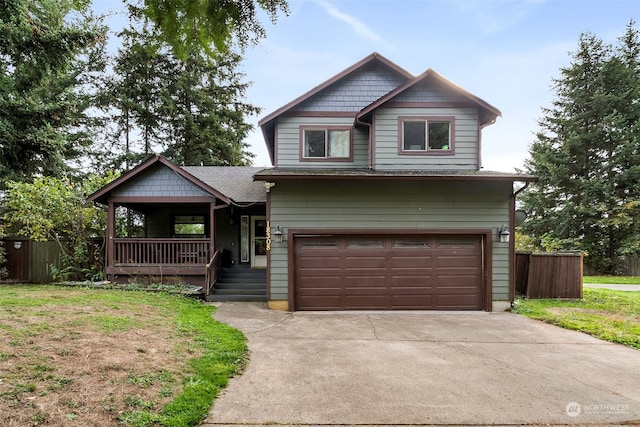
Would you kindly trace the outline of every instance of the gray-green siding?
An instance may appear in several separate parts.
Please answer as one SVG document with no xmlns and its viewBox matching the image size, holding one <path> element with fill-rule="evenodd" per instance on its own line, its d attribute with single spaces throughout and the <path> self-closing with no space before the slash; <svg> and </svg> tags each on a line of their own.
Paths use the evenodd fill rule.
<svg viewBox="0 0 640 427">
<path fill-rule="evenodd" d="M 359 168 L 368 167 L 369 157 L 369 150 L 368 131 L 361 129 L 352 129 L 353 135 L 352 143 L 353 145 L 353 162 L 307 161 L 301 161 L 301 144 L 300 129 L 304 126 L 352 126 L 354 122 L 354 117 L 287 117 L 279 119 L 277 130 L 278 139 L 277 150 L 277 167 L 314 168 Z"/>
<path fill-rule="evenodd" d="M 477 170 L 479 155 L 478 110 L 474 107 L 462 108 L 458 107 L 422 108 L 405 108 L 379 108 L 375 114 L 375 169 L 390 170 L 409 169 L 416 170 Z M 436 116 L 455 117 L 454 129 L 454 149 L 452 155 L 413 155 L 399 154 L 400 142 L 399 117 L 410 117 L 413 116 Z"/>
<path fill-rule="evenodd" d="M 474 107 L 457 107 L 419 108 L 398 107 L 394 108 L 380 108 L 376 110 L 373 129 L 374 135 L 374 168 L 382 170 L 399 170 L 403 169 L 422 170 L 477 170 L 479 161 L 478 109 Z M 353 160 L 349 162 L 313 161 L 301 160 L 301 127 L 306 126 L 353 126 L 354 117 L 322 117 L 290 116 L 279 119 L 277 130 L 277 166 L 285 168 L 364 168 L 369 166 L 369 129 L 365 127 L 353 128 Z M 400 143 L 399 118 L 411 116 L 438 116 L 455 117 L 454 128 L 454 149 L 452 155 L 415 155 L 399 154 Z"/>
<path fill-rule="evenodd" d="M 509 274 L 508 245 L 496 242 L 496 230 L 503 224 L 509 224 L 509 200 L 512 189 L 510 183 L 432 182 L 344 182 L 335 184 L 325 181 L 321 182 L 280 182 L 271 191 L 271 226 L 273 230 L 279 223 L 285 234 L 285 240 L 282 244 L 273 243 L 271 250 L 271 300 L 284 300 L 288 299 L 288 283 L 287 230 L 296 228 L 321 229 L 438 229 L 446 230 L 459 229 L 489 229 L 493 231 L 492 268 L 493 300 L 507 300 L 509 295 Z"/>
</svg>

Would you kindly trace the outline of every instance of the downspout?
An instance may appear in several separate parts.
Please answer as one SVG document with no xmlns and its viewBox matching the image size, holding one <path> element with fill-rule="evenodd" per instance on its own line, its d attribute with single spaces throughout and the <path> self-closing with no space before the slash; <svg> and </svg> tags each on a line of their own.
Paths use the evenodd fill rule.
<svg viewBox="0 0 640 427">
<path fill-rule="evenodd" d="M 530 185 L 530 181 L 524 181 L 524 185 L 520 188 L 511 194 L 510 200 L 509 227 L 512 238 L 510 239 L 509 248 L 510 281 L 509 290 L 510 305 L 513 309 L 515 302 L 515 282 L 516 278 L 515 253 L 515 204 L 518 195 Z"/>
<path fill-rule="evenodd" d="M 368 139 L 369 149 L 368 158 L 369 162 L 368 169 L 371 170 L 373 169 L 374 158 L 373 151 L 373 143 L 372 124 L 360 120 L 356 114 L 355 126 L 361 125 L 368 127 Z"/>
</svg>

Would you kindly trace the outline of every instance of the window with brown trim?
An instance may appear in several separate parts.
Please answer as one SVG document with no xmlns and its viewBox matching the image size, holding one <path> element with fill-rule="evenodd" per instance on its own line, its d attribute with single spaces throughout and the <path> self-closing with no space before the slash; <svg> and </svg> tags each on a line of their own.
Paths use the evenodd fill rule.
<svg viewBox="0 0 640 427">
<path fill-rule="evenodd" d="M 454 134 L 454 127 L 455 119 L 452 117 L 399 117 L 400 146 L 400 152 L 406 154 L 440 154 L 453 152 Z"/>
<path fill-rule="evenodd" d="M 351 156 L 351 128 L 347 127 L 303 127 L 301 130 L 301 142 L 302 158 L 309 160 L 348 160 Z"/>
</svg>

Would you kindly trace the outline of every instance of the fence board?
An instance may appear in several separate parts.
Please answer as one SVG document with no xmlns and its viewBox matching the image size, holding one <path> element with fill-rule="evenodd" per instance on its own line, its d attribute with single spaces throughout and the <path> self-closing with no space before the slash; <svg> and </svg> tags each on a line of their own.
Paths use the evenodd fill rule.
<svg viewBox="0 0 640 427">
<path fill-rule="evenodd" d="M 533 299 L 548 298 L 582 298 L 583 257 L 581 252 L 553 252 L 551 253 L 531 253 L 529 256 L 529 262 L 526 289 L 526 296 Z"/>
<path fill-rule="evenodd" d="M 32 241 L 31 244 L 30 257 L 32 261 L 31 264 L 31 283 L 49 283 L 52 281 L 51 272 L 51 265 L 55 265 L 59 269 L 61 265 L 60 257 L 61 251 L 57 242 L 53 241 L 40 242 Z"/>
</svg>

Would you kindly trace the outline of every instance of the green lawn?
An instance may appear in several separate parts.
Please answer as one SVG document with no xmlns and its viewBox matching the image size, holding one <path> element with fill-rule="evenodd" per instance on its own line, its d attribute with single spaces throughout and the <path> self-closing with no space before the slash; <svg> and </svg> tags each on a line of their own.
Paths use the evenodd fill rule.
<svg viewBox="0 0 640 427">
<path fill-rule="evenodd" d="M 193 299 L 176 295 L 135 291 L 86 289 L 40 285 L 0 285 L 0 408 L 0 425 L 120 425 L 137 427 L 150 426 L 198 426 L 208 414 L 214 399 L 232 377 L 244 368 L 248 352 L 242 332 L 211 318 L 215 308 Z"/>
<path fill-rule="evenodd" d="M 640 284 L 640 276 L 583 276 L 583 283 L 592 284 Z"/>
<path fill-rule="evenodd" d="M 617 343 L 640 349 L 640 292 L 617 291 L 602 289 L 594 289 L 584 288 L 582 300 L 567 300 L 547 299 L 533 300 L 517 299 L 513 312 L 560 326 L 569 329 L 581 331 L 592 335 L 600 339 Z"/>
</svg>

